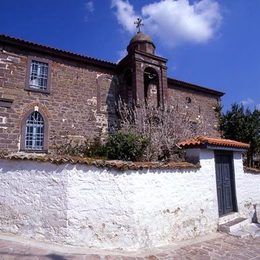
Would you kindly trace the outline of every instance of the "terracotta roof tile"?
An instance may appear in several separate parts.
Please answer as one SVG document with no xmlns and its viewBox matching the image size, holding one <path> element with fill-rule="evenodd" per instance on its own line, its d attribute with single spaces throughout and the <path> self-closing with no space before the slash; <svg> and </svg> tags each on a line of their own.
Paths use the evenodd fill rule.
<svg viewBox="0 0 260 260">
<path fill-rule="evenodd" d="M 178 145 L 182 148 L 189 148 L 198 147 L 204 145 L 210 145 L 223 147 L 238 148 L 243 149 L 247 149 L 251 146 L 248 144 L 232 140 L 227 139 L 215 138 L 208 137 L 204 136 L 199 136 L 185 141 L 180 142 Z"/>
<path fill-rule="evenodd" d="M 42 162 L 47 162 L 55 164 L 81 164 L 98 167 L 109 168 L 122 171 L 127 170 L 132 170 L 155 169 L 174 169 L 178 170 L 189 169 L 199 169 L 201 165 L 196 165 L 191 163 L 185 162 L 130 162 L 115 160 L 105 160 L 99 159 L 87 158 L 72 156 L 65 156 L 46 154 L 42 154 L 22 153 L 22 152 L 10 154 L 2 153 L 0 151 L 0 159 L 15 160 L 24 160 Z"/>
</svg>

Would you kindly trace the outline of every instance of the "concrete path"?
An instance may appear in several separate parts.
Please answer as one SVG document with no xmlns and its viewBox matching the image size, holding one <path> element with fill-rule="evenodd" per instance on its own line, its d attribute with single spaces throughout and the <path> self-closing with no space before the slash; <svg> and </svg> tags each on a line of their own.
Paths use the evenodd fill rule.
<svg viewBox="0 0 260 260">
<path fill-rule="evenodd" d="M 209 259 L 249 259 L 260 260 L 260 238 L 251 239 L 243 239 L 219 233 L 204 238 L 193 241 L 186 241 L 168 247 L 152 249 L 145 251 L 124 253 L 122 252 L 104 252 L 94 253 L 89 250 L 83 249 L 76 251 L 67 247 L 54 250 L 55 246 L 36 242 L 29 242 L 29 243 L 13 237 L 0 237 L 0 259 L 10 259 L 33 260 L 37 259 L 56 260 L 117 260 L 146 259 L 152 260 L 161 259 L 165 260 L 178 259 L 196 259 L 200 260 Z"/>
</svg>

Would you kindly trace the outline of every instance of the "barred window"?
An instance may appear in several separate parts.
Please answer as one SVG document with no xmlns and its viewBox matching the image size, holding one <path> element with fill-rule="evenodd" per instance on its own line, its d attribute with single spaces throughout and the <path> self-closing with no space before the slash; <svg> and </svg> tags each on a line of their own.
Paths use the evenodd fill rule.
<svg viewBox="0 0 260 260">
<path fill-rule="evenodd" d="M 42 62 L 34 60 L 31 61 L 30 70 L 30 75 L 29 84 L 30 88 L 38 89 L 43 90 L 47 90 L 48 84 L 48 76 L 49 64 L 47 63 Z"/>
<path fill-rule="evenodd" d="M 39 112 L 35 111 L 34 112 L 30 114 L 26 121 L 25 138 L 25 149 L 30 150 L 43 150 L 44 144 L 44 120 L 42 116 Z"/>
</svg>

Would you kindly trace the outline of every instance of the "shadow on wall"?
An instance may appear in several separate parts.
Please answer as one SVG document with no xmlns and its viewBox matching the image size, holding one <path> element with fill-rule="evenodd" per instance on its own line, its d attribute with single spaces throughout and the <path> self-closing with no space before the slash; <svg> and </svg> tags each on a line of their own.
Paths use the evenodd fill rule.
<svg viewBox="0 0 260 260">
<path fill-rule="evenodd" d="M 113 76 L 110 84 L 106 99 L 106 103 L 107 123 L 107 133 L 110 134 L 114 133 L 118 128 L 119 124 L 118 119 L 118 114 L 116 110 L 118 99 L 119 101 L 120 95 L 120 78 L 117 76 Z"/>
<path fill-rule="evenodd" d="M 55 254 L 50 254 L 45 257 L 47 257 L 51 259 L 52 260 L 64 260 L 69 259 L 62 256 Z"/>
<path fill-rule="evenodd" d="M 258 221 L 257 214 L 257 207 L 256 209 L 257 205 L 255 204 L 252 206 L 254 207 L 254 211 L 252 219 L 253 224 L 254 223 L 258 223 L 259 222 L 260 224 L 260 218 Z"/>
</svg>

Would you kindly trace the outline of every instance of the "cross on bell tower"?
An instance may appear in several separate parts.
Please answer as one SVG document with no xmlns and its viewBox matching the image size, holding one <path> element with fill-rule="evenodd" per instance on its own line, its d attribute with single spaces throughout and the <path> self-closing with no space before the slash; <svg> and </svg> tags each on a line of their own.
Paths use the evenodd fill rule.
<svg viewBox="0 0 260 260">
<path fill-rule="evenodd" d="M 142 19 L 138 17 L 137 19 L 138 20 L 133 23 L 136 25 L 137 31 L 139 34 L 141 31 L 141 26 L 144 26 L 143 22 L 142 24 Z"/>
<path fill-rule="evenodd" d="M 136 27 L 137 31 L 131 40 L 127 48 L 128 53 L 126 57 L 119 62 L 119 69 L 122 73 L 119 95 L 124 102 L 139 104 L 143 102 L 151 104 L 153 106 L 158 106 L 163 107 L 167 96 L 167 68 L 166 64 L 167 60 L 162 57 L 157 56 L 155 53 L 155 46 L 150 36 L 142 32 L 141 29 L 144 25 L 142 19 L 138 17 L 133 23 Z"/>
</svg>

